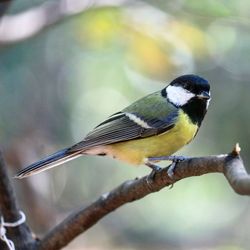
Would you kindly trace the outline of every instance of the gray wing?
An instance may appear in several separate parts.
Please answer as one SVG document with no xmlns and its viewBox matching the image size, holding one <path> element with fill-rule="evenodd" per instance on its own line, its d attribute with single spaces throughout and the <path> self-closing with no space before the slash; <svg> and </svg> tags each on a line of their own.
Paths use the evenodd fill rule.
<svg viewBox="0 0 250 250">
<path fill-rule="evenodd" d="M 166 118 L 162 119 L 152 118 L 147 120 L 143 117 L 135 113 L 126 113 L 120 112 L 116 113 L 100 124 L 91 132 L 86 136 L 84 140 L 75 145 L 68 149 L 68 153 L 69 152 L 83 151 L 92 147 L 120 142 L 134 139 L 138 139 L 147 137 L 163 133 L 174 127 L 176 119 L 178 115 L 178 111 L 171 112 Z M 136 119 L 130 119 L 132 118 L 128 115 L 131 114 Z"/>
</svg>

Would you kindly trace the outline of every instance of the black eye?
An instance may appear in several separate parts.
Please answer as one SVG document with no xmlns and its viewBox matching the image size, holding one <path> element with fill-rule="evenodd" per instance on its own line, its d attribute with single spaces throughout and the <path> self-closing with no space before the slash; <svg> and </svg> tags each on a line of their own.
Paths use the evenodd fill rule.
<svg viewBox="0 0 250 250">
<path fill-rule="evenodd" d="M 189 91 L 190 91 L 191 87 L 191 85 L 190 84 L 186 82 L 187 83 L 183 83 L 183 88 Z"/>
</svg>

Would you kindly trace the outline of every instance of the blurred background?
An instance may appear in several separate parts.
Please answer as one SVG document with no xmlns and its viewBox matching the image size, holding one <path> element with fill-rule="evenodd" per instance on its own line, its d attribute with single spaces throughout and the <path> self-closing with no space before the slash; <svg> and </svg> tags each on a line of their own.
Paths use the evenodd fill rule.
<svg viewBox="0 0 250 250">
<path fill-rule="evenodd" d="M 200 1 L 188 0 L 166 1 L 161 0 L 135 1 L 104 1 L 57 0 L 53 1 L 35 0 L 12 1 L 0 25 L 0 135 L 2 148 L 12 175 L 19 169 L 47 155 L 81 140 L 89 130 L 108 116 L 148 93 L 161 89 L 175 77 L 185 73 L 196 73 L 208 79 L 211 84 L 212 100 L 206 117 L 196 139 L 178 154 L 190 156 L 198 156 L 230 152 L 237 141 L 242 148 L 242 157 L 247 164 L 250 160 L 250 113 L 249 109 L 250 91 L 250 18 L 249 14 L 250 2 L 246 0 L 236 1 Z M 121 208 L 108 216 L 65 248 L 74 250 L 79 249 L 209 249 L 237 250 L 249 249 L 250 198 L 236 195 L 221 174 L 210 174 L 205 176 L 185 179 L 175 184 L 173 189 L 165 189 Z M 95 157 L 83 157 L 60 167 L 25 180 L 13 180 L 21 207 L 27 215 L 29 225 L 38 235 L 42 235 L 73 211 L 88 205 L 102 194 L 117 186 L 124 181 L 148 174 L 150 169 L 143 167 L 136 168 L 107 158 Z"/>
</svg>

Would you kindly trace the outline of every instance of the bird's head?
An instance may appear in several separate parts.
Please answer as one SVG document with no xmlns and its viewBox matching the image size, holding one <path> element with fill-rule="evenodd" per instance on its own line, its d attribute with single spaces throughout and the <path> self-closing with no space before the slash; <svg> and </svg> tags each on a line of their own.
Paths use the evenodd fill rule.
<svg viewBox="0 0 250 250">
<path fill-rule="evenodd" d="M 178 107 L 182 107 L 186 105 L 190 102 L 192 102 L 196 101 L 200 103 L 206 104 L 206 108 L 208 106 L 210 98 L 210 86 L 207 80 L 196 75 L 183 75 L 173 80 L 167 87 L 162 90 L 162 96 L 166 97 L 167 98 L 169 102 Z"/>
</svg>

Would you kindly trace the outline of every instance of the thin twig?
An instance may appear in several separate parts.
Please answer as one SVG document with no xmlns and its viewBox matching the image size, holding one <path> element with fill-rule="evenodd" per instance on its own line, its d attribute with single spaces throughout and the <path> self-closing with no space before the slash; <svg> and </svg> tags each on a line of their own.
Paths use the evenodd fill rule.
<svg viewBox="0 0 250 250">
<path fill-rule="evenodd" d="M 79 235 L 91 227 L 106 215 L 125 204 L 142 198 L 151 193 L 156 192 L 165 187 L 171 185 L 180 180 L 188 177 L 204 175 L 204 174 L 217 172 L 224 174 L 232 187 L 237 193 L 244 195 L 250 195 L 250 178 L 245 170 L 243 163 L 239 155 L 239 147 L 236 146 L 232 153 L 225 155 L 221 155 L 195 158 L 191 158 L 177 164 L 172 179 L 168 176 L 167 171 L 168 167 L 165 168 L 156 173 L 154 180 L 149 184 L 147 176 L 137 179 L 125 182 L 110 192 L 103 195 L 89 206 L 71 215 L 50 231 L 40 242 L 38 249 L 41 250 L 55 250 L 60 249 L 66 245 Z"/>
</svg>

